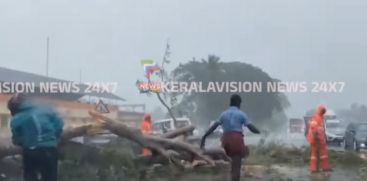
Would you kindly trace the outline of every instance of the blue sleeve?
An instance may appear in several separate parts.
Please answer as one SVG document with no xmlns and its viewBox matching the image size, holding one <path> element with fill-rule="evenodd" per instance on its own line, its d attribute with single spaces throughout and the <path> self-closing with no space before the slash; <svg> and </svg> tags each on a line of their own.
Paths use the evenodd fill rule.
<svg viewBox="0 0 367 181">
<path fill-rule="evenodd" d="M 246 126 L 250 124 L 252 123 L 250 122 L 247 115 L 245 114 L 247 113 L 242 113 L 242 115 L 243 125 Z"/>
<path fill-rule="evenodd" d="M 12 137 L 12 142 L 13 144 L 18 146 L 22 146 L 22 138 L 21 125 L 19 124 L 19 120 L 17 119 L 12 118 L 10 126 L 11 127 Z"/>
<path fill-rule="evenodd" d="M 64 124 L 63 120 L 59 114 L 55 111 L 54 111 L 52 119 L 52 123 L 54 127 L 55 131 L 55 136 L 56 134 L 57 139 L 60 139 L 61 135 L 63 131 Z"/>
</svg>

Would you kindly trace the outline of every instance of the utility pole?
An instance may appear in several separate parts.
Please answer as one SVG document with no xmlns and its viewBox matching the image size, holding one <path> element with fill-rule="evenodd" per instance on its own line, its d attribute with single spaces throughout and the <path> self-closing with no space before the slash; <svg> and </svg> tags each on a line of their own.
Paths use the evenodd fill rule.
<svg viewBox="0 0 367 181">
<path fill-rule="evenodd" d="M 46 46 L 46 75 L 48 78 L 49 74 L 49 37 L 47 37 Z"/>
</svg>

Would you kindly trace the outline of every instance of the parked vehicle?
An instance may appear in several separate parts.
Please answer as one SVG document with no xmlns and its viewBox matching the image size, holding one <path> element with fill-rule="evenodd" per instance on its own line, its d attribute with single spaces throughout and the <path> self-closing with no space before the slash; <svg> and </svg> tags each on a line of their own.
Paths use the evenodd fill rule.
<svg viewBox="0 0 367 181">
<path fill-rule="evenodd" d="M 344 141 L 345 128 L 342 121 L 339 119 L 337 117 L 333 110 L 329 110 L 325 113 L 324 117 L 325 121 L 324 127 L 325 125 L 325 130 L 327 142 L 329 144 L 336 144 L 339 146 L 341 146 Z M 312 118 L 312 115 L 308 115 L 304 117 L 305 127 L 305 136 L 307 136 L 308 128 L 308 124 Z"/>
<path fill-rule="evenodd" d="M 192 124 L 191 120 L 188 118 L 176 118 L 176 126 L 174 123 L 173 119 L 165 119 L 153 121 L 153 134 L 156 135 L 163 134 L 169 131 L 184 127 Z M 197 132 L 197 130 L 194 130 L 193 134 Z"/>
<path fill-rule="evenodd" d="M 294 134 L 292 133 L 299 133 L 303 134 L 302 133 L 305 128 L 304 128 L 305 126 L 303 120 L 298 118 L 291 118 L 290 120 L 289 118 L 288 133 Z"/>
<path fill-rule="evenodd" d="M 345 143 L 344 141 L 345 146 L 345 150 L 351 150 L 360 151 L 360 149 L 367 149 L 367 123 L 350 123 L 347 127 L 345 134 Z"/>
<path fill-rule="evenodd" d="M 343 125 L 341 120 L 335 119 L 330 119 L 325 121 L 325 131 L 328 144 L 336 144 L 339 146 L 341 146 L 344 141 L 345 129 Z"/>
</svg>

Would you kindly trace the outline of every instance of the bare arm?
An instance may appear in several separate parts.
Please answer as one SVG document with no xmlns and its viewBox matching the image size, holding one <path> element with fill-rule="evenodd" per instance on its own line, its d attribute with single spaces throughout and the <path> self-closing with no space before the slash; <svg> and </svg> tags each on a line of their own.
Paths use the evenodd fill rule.
<svg viewBox="0 0 367 181">
<path fill-rule="evenodd" d="M 253 133 L 256 134 L 260 134 L 260 133 L 259 129 L 255 127 L 252 123 L 248 121 L 249 119 L 246 114 L 242 114 L 244 115 L 243 118 L 244 125 Z"/>
<path fill-rule="evenodd" d="M 201 142 L 200 147 L 203 148 L 205 147 L 205 141 L 206 137 L 210 135 L 220 124 L 220 122 L 215 122 L 206 132 L 203 136 L 201 140 Z"/>
<path fill-rule="evenodd" d="M 253 124 L 248 124 L 247 127 L 252 133 L 256 134 L 260 134 L 259 128 L 258 130 Z"/>
</svg>

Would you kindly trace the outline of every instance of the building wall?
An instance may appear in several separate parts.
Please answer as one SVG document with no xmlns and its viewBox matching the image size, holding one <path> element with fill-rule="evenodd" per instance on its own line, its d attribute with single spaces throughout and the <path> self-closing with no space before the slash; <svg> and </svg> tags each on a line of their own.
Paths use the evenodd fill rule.
<svg viewBox="0 0 367 181">
<path fill-rule="evenodd" d="M 141 123 L 144 115 L 144 113 L 140 112 L 121 111 L 120 111 L 119 111 L 117 116 L 118 118 L 116 119 L 131 127 L 140 128 Z"/>
<path fill-rule="evenodd" d="M 94 110 L 96 105 L 83 103 L 74 101 L 52 100 L 43 98 L 38 100 L 54 106 L 63 118 L 64 119 L 65 127 L 73 127 L 84 124 L 91 123 L 95 121 L 89 116 L 88 111 Z M 9 110 L 7 108 L 7 102 L 10 98 L 10 96 L 0 94 L 0 129 L 9 129 L 10 118 L 11 118 Z M 109 106 L 110 113 L 107 115 L 113 119 L 117 119 L 118 108 L 114 106 Z"/>
</svg>

